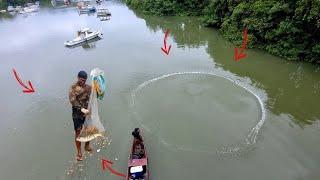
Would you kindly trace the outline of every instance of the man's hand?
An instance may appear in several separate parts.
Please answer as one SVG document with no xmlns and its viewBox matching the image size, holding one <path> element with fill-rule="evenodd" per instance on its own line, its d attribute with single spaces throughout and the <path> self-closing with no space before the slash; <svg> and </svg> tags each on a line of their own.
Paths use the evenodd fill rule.
<svg viewBox="0 0 320 180">
<path fill-rule="evenodd" d="M 81 112 L 83 112 L 86 116 L 89 112 L 89 110 L 84 108 L 81 108 Z"/>
</svg>

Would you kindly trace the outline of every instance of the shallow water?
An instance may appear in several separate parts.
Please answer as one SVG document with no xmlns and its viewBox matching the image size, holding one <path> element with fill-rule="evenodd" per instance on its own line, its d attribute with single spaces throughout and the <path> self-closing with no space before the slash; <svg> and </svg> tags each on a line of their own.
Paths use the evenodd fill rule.
<svg viewBox="0 0 320 180">
<path fill-rule="evenodd" d="M 223 39 L 217 31 L 203 27 L 198 19 L 177 17 L 151 17 L 131 10 L 121 2 L 109 1 L 102 4 L 110 9 L 112 16 L 110 21 L 101 22 L 94 16 L 78 15 L 75 8 L 42 8 L 40 12 L 31 16 L 17 16 L 13 18 L 1 18 L 0 23 L 0 46 L 1 64 L 0 68 L 1 96 L 0 112 L 3 118 L 0 122 L 0 135 L 5 138 L 0 142 L 0 179 L 120 179 L 101 168 L 101 158 L 108 159 L 114 162 L 113 169 L 125 174 L 131 140 L 130 131 L 136 127 L 142 127 L 149 154 L 152 179 L 256 179 L 263 180 L 276 179 L 283 180 L 318 179 L 320 140 L 319 124 L 320 112 L 317 105 L 320 100 L 320 66 L 297 62 L 289 62 L 257 50 L 247 50 L 247 58 L 236 63 L 233 59 L 233 45 Z M 68 88 L 75 80 L 75 76 L 80 69 L 89 71 L 95 67 L 99 67 L 105 71 L 107 82 L 107 95 L 100 105 L 100 115 L 107 132 L 108 139 L 93 146 L 101 151 L 88 155 L 83 163 L 74 162 L 75 150 L 73 142 L 73 129 L 70 106 L 67 98 Z M 78 29 L 85 26 L 101 30 L 104 35 L 103 39 L 89 45 L 70 49 L 63 46 L 64 41 L 72 39 Z M 24 82 L 31 80 L 37 93 L 24 95 L 12 72 L 14 67 Z M 167 29 L 171 30 L 168 42 L 172 47 L 169 56 L 164 55 L 159 48 L 163 45 L 164 34 Z M 203 74 L 189 74 L 176 75 L 150 82 L 154 78 L 182 72 L 199 72 Z M 267 115 L 259 128 L 255 128 L 260 121 L 263 112 Z M 263 103 L 263 110 L 255 97 L 256 95 Z M 255 137 L 256 141 L 252 141 L 249 137 Z M 231 79 L 234 83 L 219 76 Z"/>
</svg>

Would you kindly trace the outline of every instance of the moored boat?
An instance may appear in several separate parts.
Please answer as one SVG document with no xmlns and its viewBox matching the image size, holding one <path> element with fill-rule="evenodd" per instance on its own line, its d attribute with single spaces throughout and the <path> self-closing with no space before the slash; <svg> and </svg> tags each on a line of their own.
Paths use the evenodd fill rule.
<svg viewBox="0 0 320 180">
<path fill-rule="evenodd" d="M 101 8 L 97 9 L 97 16 L 111 16 L 111 12 L 106 8 Z"/>
<path fill-rule="evenodd" d="M 23 11 L 27 13 L 38 12 L 39 11 L 39 7 L 38 7 L 34 5 L 32 6 L 23 8 Z"/>
<path fill-rule="evenodd" d="M 142 136 L 141 136 L 139 128 L 135 128 L 133 132 L 132 133 L 133 137 L 133 141 L 132 146 L 130 151 L 130 155 L 128 163 L 127 175 L 126 180 L 149 180 L 149 175 L 150 177 L 149 171 L 148 158 L 146 150 Z"/>
<path fill-rule="evenodd" d="M 8 6 L 7 9 L 8 12 L 13 12 L 15 10 L 13 6 Z"/>
<path fill-rule="evenodd" d="M 65 44 L 64 42 L 65 46 L 71 47 L 69 46 L 74 46 L 81 43 L 86 42 L 88 41 L 96 38 L 99 37 L 101 38 L 102 34 L 100 31 L 94 31 L 89 28 L 85 28 L 80 30 L 77 32 L 77 37 L 74 39 L 70 41 L 66 41 Z"/>
<path fill-rule="evenodd" d="M 15 9 L 16 12 L 19 12 L 23 9 L 22 6 L 16 6 Z"/>
<path fill-rule="evenodd" d="M 24 6 L 22 14 L 25 13 L 27 13 L 38 12 L 40 8 L 38 3 L 27 3 L 25 7 Z M 23 9 L 19 10 L 22 11 L 22 10 Z"/>
<path fill-rule="evenodd" d="M 94 6 L 88 5 L 84 5 L 86 6 L 79 6 L 78 8 L 79 14 L 84 13 L 95 13 L 96 12 L 96 8 Z"/>
</svg>

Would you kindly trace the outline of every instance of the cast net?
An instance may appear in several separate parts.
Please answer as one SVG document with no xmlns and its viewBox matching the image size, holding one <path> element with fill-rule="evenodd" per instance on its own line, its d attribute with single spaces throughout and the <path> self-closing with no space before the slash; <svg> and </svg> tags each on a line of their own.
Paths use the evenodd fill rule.
<svg viewBox="0 0 320 180">
<path fill-rule="evenodd" d="M 105 84 L 104 73 L 101 69 L 96 68 L 91 71 L 90 76 L 91 74 L 91 86 L 92 86 L 89 103 L 88 108 L 89 112 L 87 116 L 81 131 L 79 138 L 77 138 L 78 141 L 85 142 L 90 141 L 98 137 L 103 137 L 105 130 L 100 120 L 99 114 L 98 111 L 98 99 L 101 100 L 103 99 L 105 90 Z"/>
</svg>

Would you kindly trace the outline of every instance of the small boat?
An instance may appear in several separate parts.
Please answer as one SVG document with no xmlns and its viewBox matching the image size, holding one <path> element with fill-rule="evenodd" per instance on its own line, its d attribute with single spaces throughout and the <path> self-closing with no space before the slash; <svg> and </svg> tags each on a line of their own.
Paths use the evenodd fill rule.
<svg viewBox="0 0 320 180">
<path fill-rule="evenodd" d="M 134 138 L 133 137 L 133 142 L 129 159 L 128 164 L 127 175 L 126 180 L 150 180 L 149 175 L 150 177 L 149 170 L 148 159 L 144 142 L 141 135 L 140 136 L 140 132 L 139 128 L 135 128 L 132 134 Z"/>
<path fill-rule="evenodd" d="M 15 11 L 14 7 L 12 6 L 8 6 L 7 9 L 8 12 L 11 12 Z"/>
<path fill-rule="evenodd" d="M 68 7 L 72 4 L 71 0 L 61 0 L 63 1 L 57 0 L 59 1 L 55 0 L 51 0 L 51 5 L 55 8 L 67 8 Z"/>
<path fill-rule="evenodd" d="M 31 3 L 27 3 L 25 8 L 23 8 L 23 11 L 26 13 L 30 13 L 39 11 L 39 5 Z"/>
<path fill-rule="evenodd" d="M 16 6 L 15 11 L 18 12 L 19 12 L 23 9 L 22 6 Z"/>
<path fill-rule="evenodd" d="M 79 30 L 77 33 L 77 37 L 74 39 L 70 41 L 67 41 L 63 44 L 68 47 L 77 45 L 88 41 L 96 38 L 99 37 L 101 38 L 102 34 L 100 31 L 93 31 L 88 28 L 86 28 Z"/>
<path fill-rule="evenodd" d="M 27 7 L 23 8 L 23 11 L 26 13 L 38 12 L 39 10 L 39 8 L 35 7 Z"/>
<path fill-rule="evenodd" d="M 111 16 L 111 12 L 106 8 L 101 8 L 97 9 L 97 16 Z"/>
<path fill-rule="evenodd" d="M 78 8 L 79 14 L 84 13 L 92 13 L 96 12 L 96 8 L 95 7 L 90 5 L 85 5 L 87 6 L 79 6 Z"/>
<path fill-rule="evenodd" d="M 65 46 L 68 48 L 73 49 L 71 48 L 76 48 L 81 46 L 83 49 L 88 50 L 96 48 L 96 42 L 102 39 L 103 38 L 97 37 L 95 38 L 81 43 L 71 46 Z"/>
</svg>

